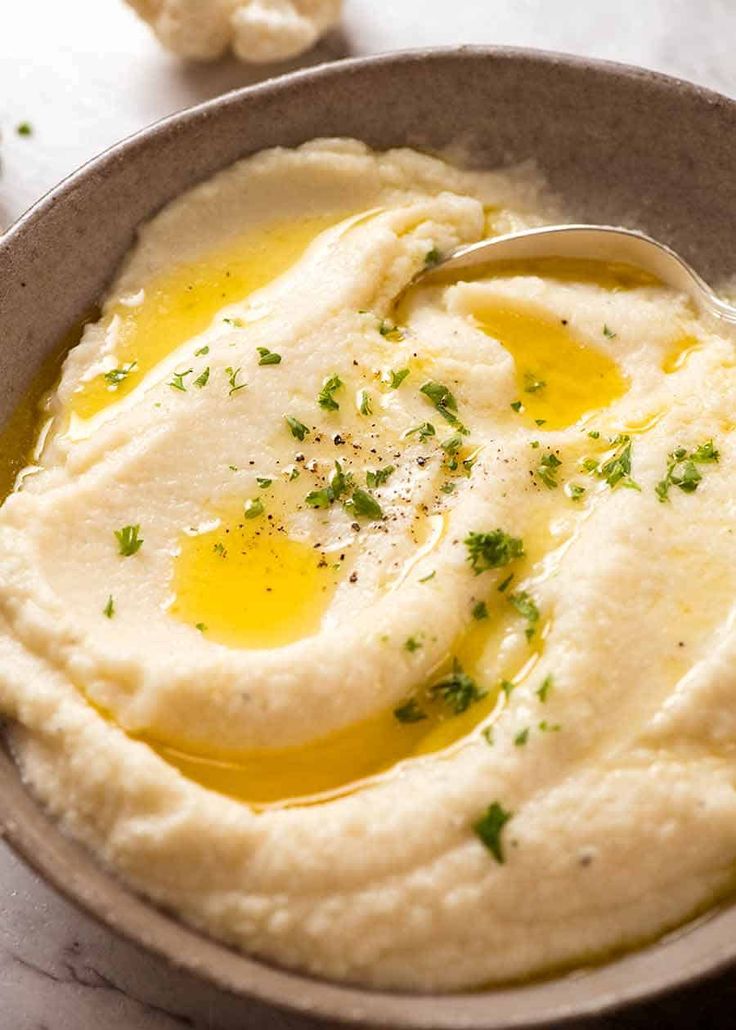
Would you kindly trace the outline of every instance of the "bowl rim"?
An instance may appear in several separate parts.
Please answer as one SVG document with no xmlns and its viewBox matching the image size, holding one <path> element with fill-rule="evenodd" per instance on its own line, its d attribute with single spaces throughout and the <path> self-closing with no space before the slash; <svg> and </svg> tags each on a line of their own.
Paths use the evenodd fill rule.
<svg viewBox="0 0 736 1030">
<path fill-rule="evenodd" d="M 0 838 L 65 899 L 108 929 L 139 948 L 152 952 L 172 967 L 226 991 L 245 1002 L 254 1001 L 298 1015 L 380 1030 L 512 1030 L 561 1026 L 580 1019 L 608 1015 L 628 1005 L 650 999 L 717 974 L 736 959 L 736 908 L 721 910 L 647 946 L 603 964 L 555 978 L 465 993 L 421 994 L 383 991 L 324 980 L 236 951 L 180 921 L 123 884 L 87 850 L 69 838 L 26 789 L 6 749 L 0 745 L 0 788 L 13 792 L 23 819 L 0 812 Z M 380 54 L 330 61 L 232 90 L 159 119 L 109 146 L 54 185 L 0 235 L 0 252 L 13 247 L 63 197 L 74 192 L 81 183 L 161 136 L 207 120 L 212 112 L 238 105 L 242 99 L 294 91 L 309 81 L 342 77 L 365 66 L 392 68 L 402 64 L 462 58 L 500 62 L 530 62 L 551 67 L 563 65 L 609 77 L 613 81 L 626 80 L 704 100 L 710 106 L 736 107 L 736 100 L 685 79 L 619 62 L 527 47 L 462 45 L 394 50 Z M 69 877 L 69 868 L 58 857 L 76 857 L 82 872 Z M 200 958 L 177 946 L 188 940 L 195 945 Z M 583 993 L 573 988 L 583 980 L 589 985 Z"/>
</svg>

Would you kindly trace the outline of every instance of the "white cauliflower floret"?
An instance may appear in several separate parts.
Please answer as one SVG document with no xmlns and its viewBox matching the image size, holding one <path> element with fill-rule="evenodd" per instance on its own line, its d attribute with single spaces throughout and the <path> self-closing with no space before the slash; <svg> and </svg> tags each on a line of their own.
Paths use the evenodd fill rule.
<svg viewBox="0 0 736 1030">
<path fill-rule="evenodd" d="M 343 0 L 126 0 L 150 24 L 162 44 L 180 56 L 202 60 L 216 59 L 230 47 L 241 60 L 262 63 L 286 59 L 301 53 L 314 45 L 321 36 L 339 20 Z"/>
</svg>

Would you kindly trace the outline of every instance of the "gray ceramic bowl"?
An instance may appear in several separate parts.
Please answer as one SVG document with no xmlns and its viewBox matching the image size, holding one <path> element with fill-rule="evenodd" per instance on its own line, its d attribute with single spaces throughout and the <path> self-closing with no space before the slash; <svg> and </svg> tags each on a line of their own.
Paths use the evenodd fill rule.
<svg viewBox="0 0 736 1030">
<path fill-rule="evenodd" d="M 178 193 L 243 155 L 277 144 L 294 145 L 316 136 L 351 135 L 379 148 L 406 144 L 434 150 L 461 142 L 477 165 L 496 166 L 531 158 L 538 162 L 551 184 L 582 219 L 639 225 L 683 252 L 703 274 L 714 279 L 736 270 L 736 103 L 686 83 L 625 67 L 529 51 L 464 48 L 341 62 L 238 91 L 161 122 L 106 152 L 53 190 L 0 240 L 0 424 L 4 421 L 43 360 L 69 328 L 99 299 L 140 223 Z M 8 753 L 0 748 L 0 830 L 20 853 L 57 888 L 116 931 L 206 979 L 248 998 L 322 1017 L 370 1027 L 453 1028 L 549 1027 L 573 1017 L 597 1014 L 701 977 L 736 958 L 736 908 L 725 908 L 676 936 L 582 974 L 485 993 L 430 997 L 403 996 L 343 987 L 285 972 L 233 952 L 187 928 L 130 893 L 83 850 L 63 836 L 23 788 Z"/>
</svg>

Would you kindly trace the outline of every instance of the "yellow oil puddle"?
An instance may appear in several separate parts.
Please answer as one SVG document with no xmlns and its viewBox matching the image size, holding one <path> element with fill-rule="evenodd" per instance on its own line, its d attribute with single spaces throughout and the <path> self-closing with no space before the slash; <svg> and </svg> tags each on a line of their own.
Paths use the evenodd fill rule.
<svg viewBox="0 0 736 1030">
<path fill-rule="evenodd" d="M 275 223 L 256 228 L 197 260 L 182 264 L 154 278 L 146 287 L 141 302 L 134 305 L 117 303 L 104 312 L 105 327 L 115 334 L 114 363 L 123 375 L 114 383 L 101 374 L 81 384 L 72 399 L 71 412 L 79 419 L 89 419 L 130 392 L 151 369 L 183 343 L 206 330 L 219 310 L 233 303 L 241 301 L 276 278 L 296 262 L 309 244 L 321 233 L 346 217 L 344 212 Z"/>
<path fill-rule="evenodd" d="M 609 356 L 571 330 L 567 324 L 531 306 L 494 300 L 474 306 L 470 313 L 481 330 L 500 343 L 514 358 L 516 373 L 518 414 L 526 421 L 545 430 L 565 428 L 577 422 L 585 416 L 608 406 L 625 393 L 629 383 Z"/>
<path fill-rule="evenodd" d="M 162 758 L 196 783 L 259 808 L 311 804 L 353 791 L 395 769 L 402 761 L 457 746 L 497 718 L 505 702 L 502 680 L 518 684 L 531 673 L 543 651 L 548 628 L 542 622 L 525 645 L 515 672 L 500 668 L 489 673 L 505 635 L 525 624 L 505 593 L 492 586 L 488 598 L 488 618 L 472 621 L 446 658 L 411 699 L 420 717 L 400 719 L 393 710 L 383 711 L 359 723 L 298 746 L 237 751 L 210 750 L 182 741 L 158 741 L 147 735 L 139 736 Z M 235 646 L 276 646 L 315 632 L 341 573 L 329 559 L 273 530 L 235 519 L 210 531 L 184 538 L 175 580 L 176 599 L 171 612 L 191 623 L 205 622 L 204 636 Z M 431 687 L 452 674 L 456 662 L 484 694 L 459 712 Z M 533 541 L 530 555 L 516 564 L 516 573 L 525 574 L 543 543 L 543 534 Z M 400 646 L 408 654 L 417 653 L 425 644 L 421 634 Z M 431 533 L 441 532 L 441 524 L 433 522 Z"/>
<path fill-rule="evenodd" d="M 691 334 L 685 334 L 674 341 L 669 349 L 662 362 L 662 370 L 668 374 L 674 373 L 684 367 L 692 354 L 702 349 L 704 343 L 695 336 Z"/>
<path fill-rule="evenodd" d="M 36 464 L 40 458 L 43 439 L 49 427 L 49 399 L 53 388 L 58 381 L 63 361 L 69 350 L 79 342 L 85 324 L 97 317 L 97 312 L 90 312 L 65 334 L 58 346 L 43 362 L 0 431 L 0 503 L 16 487 L 26 469 Z"/>
<path fill-rule="evenodd" d="M 280 522 L 268 517 L 269 498 L 264 493 L 264 512 L 252 518 L 246 518 L 242 506 L 236 513 L 218 521 L 214 529 L 182 537 L 180 553 L 175 561 L 171 615 L 198 628 L 208 639 L 231 647 L 257 649 L 283 646 L 316 633 L 340 578 L 339 563 L 334 555 L 325 554 L 309 545 L 289 537 Z"/>
</svg>

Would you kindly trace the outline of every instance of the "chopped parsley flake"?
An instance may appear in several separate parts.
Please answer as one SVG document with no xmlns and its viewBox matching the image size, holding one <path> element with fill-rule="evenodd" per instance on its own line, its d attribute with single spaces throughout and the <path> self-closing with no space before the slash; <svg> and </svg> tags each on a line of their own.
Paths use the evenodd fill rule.
<svg viewBox="0 0 736 1030">
<path fill-rule="evenodd" d="M 510 584 L 514 578 L 514 574 L 510 573 L 498 586 L 498 591 L 503 593 L 507 588 Z"/>
<path fill-rule="evenodd" d="M 339 409 L 339 404 L 334 398 L 334 394 L 343 384 L 341 379 L 336 373 L 324 378 L 322 386 L 317 398 L 318 404 L 323 410 L 330 411 L 335 411 Z"/>
<path fill-rule="evenodd" d="M 602 330 L 603 334 L 606 338 L 611 339 L 615 338 L 617 334 L 609 328 L 607 324 L 604 324 Z"/>
<path fill-rule="evenodd" d="M 486 602 L 481 600 L 474 605 L 472 611 L 472 617 L 477 620 L 487 619 L 489 615 Z"/>
<path fill-rule="evenodd" d="M 407 367 L 399 370 L 390 370 L 388 374 L 389 376 L 388 384 L 391 389 L 397 389 L 409 374 L 410 371 Z"/>
<path fill-rule="evenodd" d="M 596 440 L 600 438 L 600 431 L 596 430 L 591 430 L 587 432 L 588 437 L 592 439 L 596 439 Z"/>
<path fill-rule="evenodd" d="M 235 369 L 229 365 L 225 370 L 226 375 L 227 375 L 230 388 L 229 395 L 230 396 L 242 389 L 248 384 L 245 383 L 238 383 L 237 378 L 241 371 L 240 368 Z"/>
<path fill-rule="evenodd" d="M 299 441 L 303 441 L 310 431 L 309 428 L 297 419 L 288 415 L 284 415 L 284 418 L 293 436 Z"/>
<path fill-rule="evenodd" d="M 529 727 L 526 727 L 518 732 L 515 736 L 513 741 L 514 745 L 518 747 L 523 746 L 527 743 L 529 735 Z"/>
<path fill-rule="evenodd" d="M 523 409 L 523 405 L 521 400 L 517 400 L 510 404 L 511 409 L 517 413 L 521 412 Z"/>
<path fill-rule="evenodd" d="M 258 362 L 259 366 L 277 365 L 281 363 L 281 355 L 271 351 L 265 347 L 258 347 L 257 350 L 260 356 Z"/>
<path fill-rule="evenodd" d="M 305 498 L 305 503 L 310 507 L 317 509 L 328 509 L 334 501 L 334 496 L 329 488 L 322 488 L 324 489 L 315 490 L 308 493 Z"/>
<path fill-rule="evenodd" d="M 120 555 L 125 556 L 132 556 L 139 550 L 144 541 L 140 536 L 140 525 L 127 525 L 113 532 L 118 542 Z"/>
<path fill-rule="evenodd" d="M 516 685 L 513 681 L 506 679 L 502 679 L 499 685 L 500 689 L 504 694 L 507 700 L 516 687 Z"/>
<path fill-rule="evenodd" d="M 208 345 L 205 345 L 195 351 L 194 354 L 195 357 L 204 356 L 208 354 L 210 349 Z"/>
<path fill-rule="evenodd" d="M 483 737 L 488 745 L 492 747 L 494 743 L 494 738 L 493 727 L 494 726 L 490 725 L 483 728 L 481 732 L 482 737 Z"/>
<path fill-rule="evenodd" d="M 436 570 L 434 570 L 417 581 L 420 583 L 425 583 L 431 581 L 436 575 Z"/>
<path fill-rule="evenodd" d="M 527 640 L 531 640 L 536 630 L 540 617 L 540 613 L 536 604 L 527 591 L 520 591 L 508 596 L 508 601 L 527 622 L 525 633 Z"/>
<path fill-rule="evenodd" d="M 227 550 L 222 542 L 216 542 L 213 546 L 213 551 L 221 557 L 226 559 L 227 555 Z"/>
<path fill-rule="evenodd" d="M 426 396 L 440 415 L 462 435 L 468 435 L 468 430 L 461 422 L 457 415 L 457 403 L 455 397 L 446 386 L 435 381 L 428 381 L 420 387 L 420 392 Z"/>
<path fill-rule="evenodd" d="M 434 245 L 425 255 L 424 263 L 426 268 L 432 267 L 440 263 L 442 259 L 441 251 Z"/>
<path fill-rule="evenodd" d="M 471 532 L 464 541 L 468 551 L 468 560 L 476 575 L 491 569 L 502 567 L 524 555 L 523 541 L 506 533 L 499 528 L 489 532 Z"/>
<path fill-rule="evenodd" d="M 134 360 L 124 366 L 111 369 L 104 373 L 104 379 L 109 386 L 116 388 L 119 384 L 127 379 L 129 375 L 135 371 L 137 367 L 137 361 Z"/>
<path fill-rule="evenodd" d="M 414 636 L 410 636 L 404 643 L 404 647 L 408 652 L 412 653 L 420 649 L 423 645 Z"/>
<path fill-rule="evenodd" d="M 665 477 L 655 486 L 655 492 L 662 503 L 668 500 L 670 488 L 674 485 L 687 494 L 695 492 L 702 479 L 702 474 L 698 465 L 718 462 L 720 456 L 711 439 L 701 445 L 691 452 L 682 447 L 676 448 L 668 457 L 668 462 Z"/>
<path fill-rule="evenodd" d="M 558 487 L 557 471 L 563 462 L 553 453 L 549 452 L 541 457 L 540 462 L 536 470 L 536 475 L 547 488 L 552 489 Z"/>
<path fill-rule="evenodd" d="M 206 385 L 209 379 L 210 375 L 210 368 L 208 365 L 199 376 L 193 381 L 195 387 L 202 388 Z"/>
<path fill-rule="evenodd" d="M 424 720 L 428 717 L 425 712 L 421 709 L 416 699 L 412 698 L 400 706 L 394 709 L 393 714 L 398 721 L 404 723 L 414 723 Z"/>
<path fill-rule="evenodd" d="M 103 614 L 109 619 L 112 619 L 115 613 L 115 606 L 113 596 L 109 594 L 107 602 L 103 610 Z"/>
<path fill-rule="evenodd" d="M 369 519 L 376 520 L 383 518 L 383 512 L 379 504 L 369 492 L 357 487 L 353 492 L 351 498 L 345 502 L 345 508 L 352 514 L 369 518 Z"/>
<path fill-rule="evenodd" d="M 562 728 L 559 723 L 551 723 L 546 720 L 543 720 L 538 723 L 540 731 L 545 732 L 559 732 Z"/>
<path fill-rule="evenodd" d="M 204 633 L 207 629 L 207 628 L 206 624 L 202 622 L 198 622 L 195 626 L 195 627 L 199 632 Z"/>
<path fill-rule="evenodd" d="M 253 519 L 263 514 L 264 510 L 264 506 L 260 498 L 246 500 L 244 504 L 244 517 L 247 519 Z"/>
<path fill-rule="evenodd" d="M 370 470 L 366 472 L 366 482 L 368 487 L 374 488 L 385 484 L 395 470 L 395 465 L 388 465 L 383 468 L 372 471 Z"/>
<path fill-rule="evenodd" d="M 580 500 L 586 492 L 585 487 L 574 483 L 568 483 L 565 487 L 565 492 L 571 500 L 576 501 Z"/>
<path fill-rule="evenodd" d="M 479 701 L 486 696 L 487 692 L 479 687 L 475 681 L 467 674 L 463 670 L 458 660 L 454 658 L 452 670 L 450 674 L 430 687 L 428 692 L 433 696 L 440 696 L 450 709 L 454 715 L 460 715 L 468 709 L 470 705 Z"/>
<path fill-rule="evenodd" d="M 404 437 L 407 438 L 417 433 L 420 442 L 428 438 L 436 435 L 435 427 L 430 422 L 424 422 L 403 433 Z"/>
<path fill-rule="evenodd" d="M 544 679 L 540 687 L 536 690 L 536 694 L 541 703 L 546 703 L 548 695 L 553 686 L 553 678 L 552 674 L 548 674 Z"/>
<path fill-rule="evenodd" d="M 526 371 L 524 374 L 524 390 L 528 393 L 535 393 L 542 389 L 546 386 L 546 382 L 538 377 L 530 371 Z"/>
<path fill-rule="evenodd" d="M 33 129 L 32 125 L 27 120 L 18 124 L 16 128 L 16 133 L 20 136 L 27 137 L 33 135 Z"/>
<path fill-rule="evenodd" d="M 453 482 L 445 482 L 440 488 L 441 492 L 445 494 L 452 494 L 456 488 L 456 484 Z"/>
<path fill-rule="evenodd" d="M 472 827 L 473 831 L 499 864 L 504 864 L 505 860 L 502 844 L 501 835 L 504 827 L 512 817 L 513 813 L 504 809 L 500 802 L 494 801 L 487 809 L 483 816 L 474 823 Z"/>
<path fill-rule="evenodd" d="M 184 384 L 184 378 L 189 375 L 194 371 L 190 369 L 183 372 L 177 372 L 173 373 L 172 380 L 168 384 L 169 386 L 182 392 L 186 392 L 186 387 Z"/>
<path fill-rule="evenodd" d="M 625 434 L 621 434 L 612 441 L 615 448 L 614 452 L 605 462 L 600 465 L 591 459 L 587 459 L 582 465 L 588 471 L 593 472 L 597 478 L 604 480 L 612 489 L 619 486 L 640 490 L 640 488 L 631 477 L 631 437 Z"/>
<path fill-rule="evenodd" d="M 360 414 L 367 416 L 372 414 L 372 407 L 370 395 L 366 389 L 360 389 L 356 397 L 356 404 Z"/>
<path fill-rule="evenodd" d="M 404 339 L 404 334 L 398 326 L 383 318 L 378 325 L 378 330 L 381 336 L 391 341 L 398 342 Z"/>
<path fill-rule="evenodd" d="M 265 489 L 271 486 L 272 482 L 272 478 L 262 477 L 256 477 L 256 481 L 259 487 Z"/>
<path fill-rule="evenodd" d="M 236 318 L 224 317 L 223 320 L 225 323 L 233 327 L 242 327 L 244 323 L 240 318 Z"/>
</svg>

